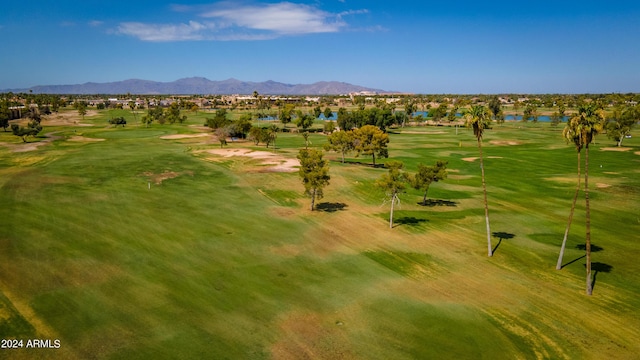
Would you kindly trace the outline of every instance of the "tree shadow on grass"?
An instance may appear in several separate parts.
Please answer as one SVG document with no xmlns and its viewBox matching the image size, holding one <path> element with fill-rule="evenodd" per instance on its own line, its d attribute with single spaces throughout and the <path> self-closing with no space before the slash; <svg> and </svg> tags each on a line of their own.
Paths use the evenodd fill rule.
<svg viewBox="0 0 640 360">
<path fill-rule="evenodd" d="M 417 204 L 421 206 L 435 207 L 436 206 L 446 206 L 453 207 L 457 206 L 457 202 L 445 200 L 437 199 L 429 199 L 425 202 L 418 202 Z"/>
<path fill-rule="evenodd" d="M 356 161 L 345 160 L 345 164 L 359 165 L 362 166 L 376 168 L 384 168 L 385 166 L 384 164 L 380 163 L 378 163 L 374 165 L 371 163 L 367 163 Z"/>
<path fill-rule="evenodd" d="M 344 210 L 348 207 L 347 204 L 343 203 L 338 203 L 324 202 L 316 205 L 316 210 L 317 210 L 330 213 Z"/>
<path fill-rule="evenodd" d="M 406 217 L 402 217 L 395 219 L 394 223 L 394 227 L 404 225 L 412 226 L 416 226 L 429 221 L 426 219 L 421 219 L 414 217 L 410 217 L 404 216 Z"/>
<path fill-rule="evenodd" d="M 597 279 L 597 275 L 602 272 L 603 273 L 610 273 L 614 267 L 610 265 L 605 263 L 596 262 L 592 262 L 591 267 L 593 273 L 592 284 L 592 289 L 595 288 L 596 283 Z M 586 269 L 586 263 L 584 266 L 585 266 Z"/>
<path fill-rule="evenodd" d="M 499 240 L 495 247 L 493 249 L 491 254 L 495 253 L 501 244 L 502 240 L 504 240 L 511 239 L 515 237 L 515 234 L 508 233 L 504 232 L 493 232 L 492 235 L 493 237 L 497 237 Z"/>
<path fill-rule="evenodd" d="M 585 254 L 567 263 L 562 265 L 561 268 L 563 268 L 572 264 L 586 257 L 586 254 Z M 598 246 L 594 244 L 591 244 L 591 252 L 599 252 L 604 250 L 603 248 Z M 586 245 L 584 244 L 579 244 L 574 248 L 581 250 L 586 251 Z"/>
</svg>

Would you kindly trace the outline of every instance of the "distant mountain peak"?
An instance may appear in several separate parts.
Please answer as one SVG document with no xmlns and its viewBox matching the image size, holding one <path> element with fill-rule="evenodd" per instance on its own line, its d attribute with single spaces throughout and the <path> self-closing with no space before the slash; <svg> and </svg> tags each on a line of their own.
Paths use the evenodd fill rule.
<svg viewBox="0 0 640 360">
<path fill-rule="evenodd" d="M 52 85 L 36 86 L 25 89 L 9 89 L 3 91 L 20 92 L 27 92 L 53 94 L 118 94 L 127 93 L 143 95 L 160 94 L 173 94 L 177 95 L 204 94 L 218 95 L 225 94 L 250 94 L 256 91 L 261 94 L 268 95 L 335 95 L 366 91 L 379 93 L 387 91 L 335 81 L 321 81 L 311 84 L 287 84 L 270 80 L 263 82 L 247 82 L 232 78 L 221 81 L 213 81 L 203 77 L 195 77 L 181 78 L 172 82 L 160 82 L 137 79 L 130 79 L 116 82 L 100 83 L 90 82 L 74 85 Z"/>
</svg>

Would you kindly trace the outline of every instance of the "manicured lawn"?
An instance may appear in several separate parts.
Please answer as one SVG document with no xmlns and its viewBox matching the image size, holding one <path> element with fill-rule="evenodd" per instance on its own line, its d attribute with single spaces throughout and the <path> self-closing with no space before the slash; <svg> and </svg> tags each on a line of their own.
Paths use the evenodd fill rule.
<svg viewBox="0 0 640 360">
<path fill-rule="evenodd" d="M 554 270 L 576 183 L 576 153 L 560 136 L 561 129 L 544 124 L 509 123 L 487 131 L 483 145 L 495 256 L 487 258 L 480 174 L 477 144 L 470 130 L 441 127 L 395 129 L 391 136 L 389 159 L 402 160 L 410 173 L 421 162 L 430 165 L 441 159 L 449 161 L 449 179 L 433 184 L 428 194 L 434 206 L 421 206 L 422 192 L 411 189 L 402 195 L 393 230 L 388 228 L 388 205 L 372 184 L 386 169 L 369 167 L 370 157 L 350 155 L 342 165 L 339 154 L 329 153 L 332 180 L 317 211 L 310 212 L 297 173 L 271 172 L 255 158 L 214 156 L 202 151 L 220 148 L 212 138 L 161 139 L 162 135 L 199 133 L 206 113 L 192 114 L 186 124 L 141 126 L 131 121 L 125 128 L 109 128 L 104 120 L 119 112 L 105 113 L 84 119 L 90 126 L 44 127 L 61 137 L 32 151 L 12 152 L 13 147 L 0 147 L 0 338 L 61 339 L 61 349 L 0 350 L 3 357 L 30 358 L 219 358 L 248 359 L 346 358 L 369 359 L 460 358 L 634 358 L 640 351 L 640 274 L 638 238 L 640 227 L 640 132 L 624 142 L 629 151 L 604 151 L 614 144 L 602 135 L 591 148 L 590 163 L 593 257 L 596 280 L 593 297 L 584 296 L 584 198 L 578 202 L 562 271 Z M 293 159 L 305 142 L 300 134 L 280 133 L 274 150 L 248 142 L 230 143 L 227 148 L 253 148 Z M 310 146 L 321 148 L 326 136 L 312 133 Z M 0 142 L 21 145 L 11 134 L 0 134 Z"/>
</svg>

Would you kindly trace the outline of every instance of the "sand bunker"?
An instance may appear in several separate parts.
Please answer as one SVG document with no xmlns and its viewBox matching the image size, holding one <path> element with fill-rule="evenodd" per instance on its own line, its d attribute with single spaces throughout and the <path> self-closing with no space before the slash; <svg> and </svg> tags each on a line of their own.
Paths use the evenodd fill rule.
<svg viewBox="0 0 640 360">
<path fill-rule="evenodd" d="M 600 149 L 602 151 L 612 151 L 623 152 L 631 150 L 633 148 L 625 147 L 605 147 Z M 638 154 L 637 152 L 636 154 Z"/>
<path fill-rule="evenodd" d="M 181 139 L 191 138 L 206 137 L 210 136 L 209 134 L 201 133 L 197 134 L 178 134 L 161 136 L 160 139 L 166 139 L 170 140 Z"/>
<path fill-rule="evenodd" d="M 276 172 L 296 172 L 300 162 L 296 159 L 288 159 L 280 155 L 264 151 L 255 151 L 248 149 L 228 149 L 213 149 L 205 151 L 208 153 L 224 157 L 231 157 L 238 156 L 261 160 L 261 165 L 270 165 L 265 171 Z"/>
<path fill-rule="evenodd" d="M 463 161 L 472 162 L 473 162 L 479 159 L 479 157 L 468 157 L 466 158 L 462 158 Z M 495 159 L 499 159 L 503 157 L 495 156 L 488 156 L 487 158 Z"/>
</svg>

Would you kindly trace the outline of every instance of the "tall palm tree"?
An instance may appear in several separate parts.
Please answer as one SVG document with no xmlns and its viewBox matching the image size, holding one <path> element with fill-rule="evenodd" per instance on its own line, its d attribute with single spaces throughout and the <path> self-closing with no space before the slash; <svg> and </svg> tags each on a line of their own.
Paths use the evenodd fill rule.
<svg viewBox="0 0 640 360">
<path fill-rule="evenodd" d="M 578 180 L 573 200 L 567 225 L 565 231 L 556 268 L 559 271 L 562 267 L 562 262 L 567 239 L 571 224 L 580 188 L 581 178 L 581 160 L 580 158 L 581 150 L 584 146 L 581 140 L 580 134 L 578 132 L 578 122 L 579 116 L 575 116 L 569 120 L 563 131 L 563 136 L 567 142 L 573 142 L 576 148 L 578 163 Z"/>
<path fill-rule="evenodd" d="M 586 231 L 585 241 L 586 257 L 586 294 L 591 296 L 593 288 L 591 261 L 591 249 L 590 206 L 588 182 L 589 156 L 589 144 L 593 142 L 594 138 L 602 129 L 603 119 L 605 118 L 604 111 L 595 104 L 589 104 L 587 105 L 581 105 L 578 109 L 578 113 L 570 119 L 570 126 L 574 135 L 570 135 L 577 146 L 583 146 L 585 149 L 585 180 L 584 189 L 585 193 Z"/>
<path fill-rule="evenodd" d="M 603 110 L 597 108 L 594 103 L 589 105 L 580 107 L 578 112 L 579 122 L 578 131 L 585 148 L 585 199 L 586 221 L 586 235 L 585 239 L 586 255 L 586 291 L 587 295 L 592 295 L 591 254 L 591 249 L 590 208 L 588 182 L 589 156 L 589 145 L 597 134 L 602 130 L 602 124 L 605 117 Z"/>
<path fill-rule="evenodd" d="M 480 156 L 479 158 L 482 178 L 482 182 L 484 197 L 485 216 L 487 236 L 488 255 L 490 258 L 493 254 L 493 251 L 491 243 L 491 235 L 489 219 L 487 195 L 482 149 L 482 138 L 485 129 L 490 128 L 491 118 L 488 110 L 485 106 L 475 105 L 465 114 L 466 126 L 468 127 L 472 127 L 476 137 Z"/>
</svg>

